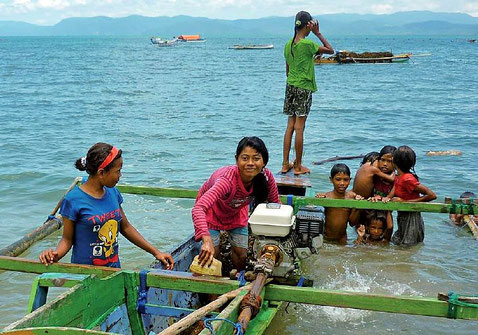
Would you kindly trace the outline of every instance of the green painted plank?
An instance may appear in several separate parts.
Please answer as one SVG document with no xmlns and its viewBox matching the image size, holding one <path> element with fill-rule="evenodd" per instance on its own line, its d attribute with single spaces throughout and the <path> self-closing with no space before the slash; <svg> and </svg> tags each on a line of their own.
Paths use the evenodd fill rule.
<svg viewBox="0 0 478 335">
<path fill-rule="evenodd" d="M 64 334 L 73 335 L 113 335 L 117 333 L 106 332 L 93 330 L 88 330 L 76 328 L 68 327 L 39 327 L 37 328 L 28 328 L 8 331 L 0 333 L 3 335 L 66 335 Z"/>
<path fill-rule="evenodd" d="M 85 279 L 80 283 L 55 299 L 39 308 L 13 324 L 6 328 L 9 330 L 32 327 L 44 327 L 48 326 L 61 327 L 71 327 L 86 328 L 98 319 L 98 315 L 101 315 L 112 307 L 124 303 L 124 273 L 118 273 L 117 275 L 104 279 L 89 277 Z"/>
<path fill-rule="evenodd" d="M 188 198 L 195 199 L 197 195 L 198 191 L 196 190 L 180 189 L 168 188 L 150 187 L 144 186 L 122 185 L 118 185 L 117 187 L 119 191 L 123 193 L 136 194 L 158 196 L 163 197 L 184 198 Z"/>
<path fill-rule="evenodd" d="M 139 273 L 131 271 L 124 271 L 125 285 L 125 291 L 124 293 L 126 301 L 126 306 L 130 325 L 132 334 L 139 335 L 145 335 L 144 328 L 141 316 L 136 309 L 138 297 L 139 297 L 138 288 L 140 284 Z"/>
<path fill-rule="evenodd" d="M 395 211 L 414 211 L 425 212 L 448 213 L 453 211 L 453 204 L 429 202 L 390 202 L 386 203 L 378 202 L 372 202 L 365 200 L 316 198 L 312 196 L 302 197 L 294 196 L 293 203 L 296 207 L 307 205 L 314 205 L 326 207 L 342 207 L 347 208 L 370 209 Z M 118 187 L 121 192 L 126 193 L 149 195 L 165 197 L 184 198 L 188 198 L 195 199 L 197 195 L 197 191 L 193 190 L 166 188 L 140 186 L 122 185 Z M 472 210 L 478 213 L 478 205 L 456 204 L 454 208 L 456 213 L 470 214 Z M 287 203 L 287 196 L 281 196 L 281 203 Z M 313 195 L 312 191 L 306 195 Z"/>
<path fill-rule="evenodd" d="M 259 335 L 264 333 L 267 328 L 270 324 L 277 313 L 282 303 L 277 304 L 271 304 L 267 301 L 265 301 L 261 310 L 256 317 L 251 320 L 247 328 L 246 335 Z"/>
<path fill-rule="evenodd" d="M 448 313 L 448 303 L 435 298 L 417 297 L 395 296 L 382 295 L 365 293 L 337 291 L 312 288 L 271 285 L 266 287 L 266 300 L 286 301 L 318 305 L 360 309 L 376 311 L 407 314 L 440 317 L 447 317 Z M 478 320 L 478 307 L 460 307 L 456 318 Z"/>
<path fill-rule="evenodd" d="M 38 274 L 55 272 L 58 273 L 72 273 L 90 275 L 94 275 L 101 278 L 106 277 L 121 271 L 121 269 L 115 268 L 104 267 L 85 265 L 66 263 L 55 263 L 47 266 L 37 261 L 18 257 L 0 256 L 0 270 L 23 272 L 30 273 L 38 273 Z"/>
<path fill-rule="evenodd" d="M 171 271 L 161 271 L 156 273 L 148 273 L 147 278 L 147 285 L 150 287 L 156 287 L 164 289 L 178 290 L 201 293 L 218 294 L 223 294 L 229 292 L 238 288 L 240 283 L 236 280 L 232 280 L 223 277 L 203 276 L 195 276 L 190 273 Z"/>
<path fill-rule="evenodd" d="M 247 289 L 239 293 L 224 309 L 220 314 L 216 316 L 216 318 L 227 319 L 233 322 L 236 322 L 238 316 L 240 304 L 243 298 L 247 293 Z M 222 321 L 216 321 L 212 322 L 213 330 L 216 335 L 229 335 L 233 333 L 234 328 L 232 324 L 228 322 Z M 212 333 L 207 329 L 205 329 L 198 334 L 200 335 L 209 335 Z"/>
</svg>

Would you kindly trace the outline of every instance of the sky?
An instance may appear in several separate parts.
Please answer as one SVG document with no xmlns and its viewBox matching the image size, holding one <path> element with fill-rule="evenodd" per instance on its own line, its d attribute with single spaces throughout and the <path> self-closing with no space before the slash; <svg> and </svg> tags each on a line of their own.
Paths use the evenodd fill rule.
<svg viewBox="0 0 478 335">
<path fill-rule="evenodd" d="M 338 13 L 375 14 L 388 14 L 396 12 L 422 10 L 441 12 L 466 13 L 478 18 L 478 0 L 354 0 L 328 1 L 306 0 L 302 1 L 292 0 L 0 0 L 0 20 L 19 21 L 44 25 L 53 25 L 65 18 L 74 17 L 87 17 L 98 16 L 123 17 L 135 14 L 151 17 L 185 15 L 200 17 L 227 19 L 236 19 L 259 18 L 271 16 L 293 16 L 300 10 L 305 10 L 314 15 Z"/>
</svg>

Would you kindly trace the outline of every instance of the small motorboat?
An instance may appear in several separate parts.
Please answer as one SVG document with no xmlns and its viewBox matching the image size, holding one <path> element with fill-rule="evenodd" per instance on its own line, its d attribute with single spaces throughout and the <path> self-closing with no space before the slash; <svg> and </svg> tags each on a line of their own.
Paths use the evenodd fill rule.
<svg viewBox="0 0 478 335">
<path fill-rule="evenodd" d="M 228 49 L 244 50 L 255 49 L 261 50 L 264 49 L 273 49 L 275 45 L 271 44 L 252 44 L 250 45 L 234 45 Z"/>
<path fill-rule="evenodd" d="M 172 46 L 177 44 L 178 40 L 178 38 L 174 38 L 170 40 L 164 40 L 158 37 L 154 37 L 154 36 L 150 38 L 151 42 L 151 43 L 156 45 L 160 47 Z"/>
</svg>

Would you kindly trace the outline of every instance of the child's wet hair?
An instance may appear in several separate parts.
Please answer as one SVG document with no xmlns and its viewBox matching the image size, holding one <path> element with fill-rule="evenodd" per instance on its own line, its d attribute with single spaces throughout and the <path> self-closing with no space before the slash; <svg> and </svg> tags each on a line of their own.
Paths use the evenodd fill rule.
<svg viewBox="0 0 478 335">
<path fill-rule="evenodd" d="M 351 173 L 349 168 L 346 164 L 340 163 L 336 163 L 332 168 L 330 172 L 330 177 L 333 178 L 336 174 L 341 173 L 343 173 L 349 176 L 351 175 Z"/>
<path fill-rule="evenodd" d="M 393 156 L 393 162 L 399 169 L 405 173 L 412 173 L 418 180 L 418 177 L 415 172 L 414 168 L 416 161 L 416 155 L 412 148 L 408 146 L 404 145 L 399 147 L 394 151 Z"/>
<path fill-rule="evenodd" d="M 382 222 L 382 227 L 384 231 L 387 229 L 387 214 L 385 211 L 375 210 L 371 210 L 367 212 L 366 217 L 366 221 L 367 227 L 373 220 L 377 220 Z"/>
<path fill-rule="evenodd" d="M 245 137 L 240 140 L 236 149 L 236 156 L 235 154 L 236 162 L 241 153 L 246 147 L 250 147 L 254 149 L 261 154 L 264 164 L 267 165 L 269 157 L 268 150 L 264 142 L 259 137 L 254 136 L 250 137 Z M 263 171 L 256 175 L 252 181 L 253 183 L 254 208 L 261 203 L 266 202 L 269 194 L 268 183 L 266 176 Z"/>
<path fill-rule="evenodd" d="M 377 160 L 379 159 L 380 154 L 377 152 L 373 151 L 368 153 L 364 156 L 362 161 L 360 165 L 362 166 L 368 162 L 369 162 L 372 164 Z"/>
<path fill-rule="evenodd" d="M 98 169 L 108 156 L 112 150 L 113 146 L 110 144 L 99 142 L 91 147 L 88 151 L 87 156 L 77 159 L 74 165 L 77 169 L 81 171 L 86 171 L 90 175 L 95 175 L 98 171 Z M 104 168 L 104 171 L 108 171 L 113 166 L 113 162 L 121 157 L 123 151 L 119 149 L 117 154 L 113 161 Z"/>
<path fill-rule="evenodd" d="M 380 150 L 379 155 L 379 159 L 382 158 L 383 155 L 387 154 L 391 154 L 393 157 L 393 153 L 398 149 L 395 146 L 387 145 Z"/>
<path fill-rule="evenodd" d="M 467 191 L 465 192 L 463 192 L 460 196 L 460 198 L 475 198 L 476 196 L 473 192 Z"/>
</svg>

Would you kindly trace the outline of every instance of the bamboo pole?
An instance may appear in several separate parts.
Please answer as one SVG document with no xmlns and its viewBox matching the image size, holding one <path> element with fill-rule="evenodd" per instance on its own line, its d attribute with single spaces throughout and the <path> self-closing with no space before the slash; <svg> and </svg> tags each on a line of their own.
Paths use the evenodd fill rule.
<svg viewBox="0 0 478 335">
<path fill-rule="evenodd" d="M 52 218 L 57 212 L 60 207 L 63 200 L 66 194 L 73 189 L 82 178 L 81 177 L 77 177 L 64 194 L 50 214 L 49 219 L 41 226 L 30 232 L 23 237 L 19 240 L 0 250 L 0 256 L 8 256 L 15 257 L 21 254 L 28 249 L 31 245 L 58 230 L 62 228 L 62 224 L 61 220 L 56 219 Z"/>
<path fill-rule="evenodd" d="M 239 293 L 245 290 L 249 290 L 252 286 L 252 283 L 245 286 L 226 293 L 220 296 L 215 300 L 208 304 L 202 307 L 185 317 L 180 320 L 158 334 L 159 335 L 172 335 L 179 334 L 211 312 L 216 309 L 222 306 L 231 299 L 235 298 Z"/>
<path fill-rule="evenodd" d="M 467 215 L 463 217 L 464 222 L 466 223 L 474 237 L 478 240 L 478 227 L 475 223 L 472 216 Z"/>
</svg>

